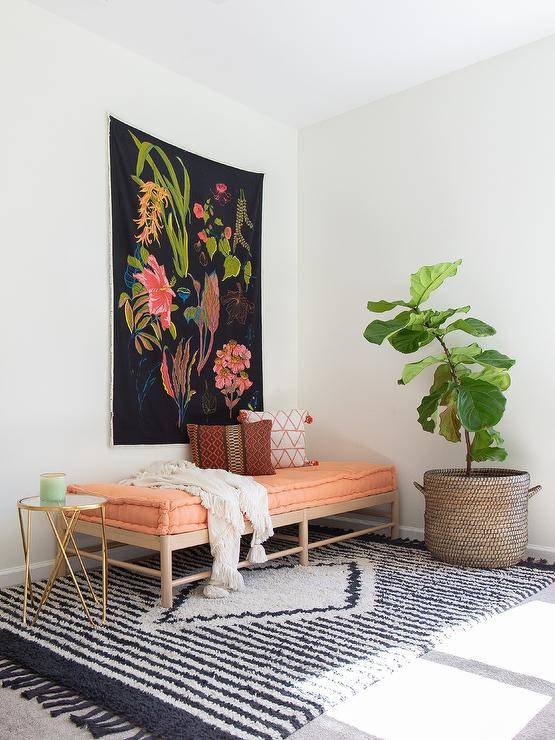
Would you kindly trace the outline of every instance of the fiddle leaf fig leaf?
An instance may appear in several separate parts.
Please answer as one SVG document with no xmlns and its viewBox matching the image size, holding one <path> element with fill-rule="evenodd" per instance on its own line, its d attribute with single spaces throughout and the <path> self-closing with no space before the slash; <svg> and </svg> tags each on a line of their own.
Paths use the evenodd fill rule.
<svg viewBox="0 0 555 740">
<path fill-rule="evenodd" d="M 411 275 L 410 291 L 411 297 L 411 305 L 418 306 L 429 298 L 430 294 L 435 290 L 440 287 L 447 278 L 456 274 L 458 267 L 463 261 L 460 259 L 454 262 L 439 263 L 434 265 L 421 267 L 417 272 Z"/>
<path fill-rule="evenodd" d="M 433 334 L 427 330 L 418 327 L 414 328 L 406 327 L 391 335 L 388 339 L 390 343 L 396 350 L 405 354 L 409 354 L 414 352 L 431 342 L 434 338 Z"/>
<path fill-rule="evenodd" d="M 433 384 L 430 389 L 430 393 L 434 392 L 443 385 L 451 381 L 451 372 L 448 364 L 445 363 L 438 366 L 435 371 L 434 374 Z"/>
<path fill-rule="evenodd" d="M 401 306 L 409 307 L 412 305 L 402 300 L 389 301 L 383 300 L 375 301 L 368 301 L 367 307 L 369 311 L 377 313 L 381 313 L 389 311 L 396 307 Z"/>
<path fill-rule="evenodd" d="M 471 364 L 477 362 L 475 358 L 481 354 L 482 350 L 478 344 L 474 343 L 465 347 L 456 347 L 450 350 L 451 358 L 454 365 L 461 363 L 466 363 Z"/>
<path fill-rule="evenodd" d="M 495 350 L 485 350 L 478 355 L 475 360 L 478 364 L 485 366 L 490 366 L 509 370 L 516 362 L 515 360 Z"/>
<path fill-rule="evenodd" d="M 468 377 L 484 381 L 496 386 L 501 390 L 504 391 L 508 389 L 511 383 L 511 379 L 509 373 L 505 370 L 491 366 L 487 366 L 479 371 L 470 373 Z"/>
<path fill-rule="evenodd" d="M 448 441 L 453 443 L 461 441 L 461 437 L 460 433 L 461 423 L 458 417 L 456 406 L 456 402 L 451 402 L 441 413 L 439 417 L 439 434 L 443 436 Z"/>
<path fill-rule="evenodd" d="M 388 321 L 383 321 L 378 319 L 373 321 L 369 324 L 364 332 L 364 337 L 371 343 L 381 345 L 386 338 L 405 327 L 409 323 L 411 316 L 411 311 L 404 311 Z"/>
<path fill-rule="evenodd" d="M 418 421 L 421 425 L 424 431 L 433 433 L 435 428 L 435 415 L 438 409 L 439 401 L 442 395 L 447 391 L 449 384 L 446 383 L 441 386 L 429 394 L 423 397 L 421 404 L 417 407 L 418 415 Z"/>
<path fill-rule="evenodd" d="M 497 332 L 494 328 L 478 319 L 470 317 L 466 319 L 460 319 L 454 322 L 447 327 L 446 326 L 445 334 L 453 331 L 460 330 L 472 335 L 473 336 L 481 337 L 490 336 Z"/>
<path fill-rule="evenodd" d="M 471 456 L 473 460 L 478 461 L 492 460 L 499 461 L 505 460 L 507 456 L 507 452 L 502 446 L 504 441 L 495 429 L 491 428 L 476 432 L 471 447 Z"/>
<path fill-rule="evenodd" d="M 457 313 L 468 313 L 470 310 L 470 306 L 461 307 L 452 309 L 448 309 L 444 311 L 430 311 L 429 316 L 428 325 L 432 328 L 436 328 L 440 326 L 448 319 Z"/>
<path fill-rule="evenodd" d="M 406 364 L 402 372 L 402 377 L 398 380 L 398 384 L 406 385 L 426 368 L 432 365 L 445 361 L 445 355 L 437 355 L 435 356 L 428 356 L 419 361 Z"/>
<path fill-rule="evenodd" d="M 477 431 L 494 426 L 500 421 L 504 412 L 506 400 L 499 388 L 483 380 L 479 380 L 464 376 L 461 380 L 457 400 L 457 412 L 464 427 L 469 431 Z"/>
</svg>

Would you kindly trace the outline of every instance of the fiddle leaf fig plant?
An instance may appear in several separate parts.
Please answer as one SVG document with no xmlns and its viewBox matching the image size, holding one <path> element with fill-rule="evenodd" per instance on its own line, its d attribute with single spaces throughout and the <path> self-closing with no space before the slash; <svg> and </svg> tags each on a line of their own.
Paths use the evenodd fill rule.
<svg viewBox="0 0 555 740">
<path fill-rule="evenodd" d="M 422 267 L 410 277 L 410 300 L 381 300 L 368 302 L 368 310 L 379 314 L 402 308 L 394 317 L 387 320 L 376 319 L 367 326 L 363 336 L 371 343 L 381 345 L 386 339 L 392 347 L 403 354 L 411 354 L 434 342 L 441 346 L 441 351 L 405 365 L 398 383 L 405 386 L 427 368 L 434 368 L 432 385 L 418 407 L 418 421 L 425 431 L 432 433 L 436 430 L 449 442 L 458 443 L 464 437 L 466 448 L 466 473 L 470 476 L 472 461 L 505 460 L 507 456 L 501 436 L 495 428 L 504 414 L 506 400 L 504 393 L 511 383 L 509 371 L 516 361 L 493 349 L 484 350 L 475 341 L 465 346 L 450 346 L 453 332 L 464 333 L 475 338 L 487 337 L 497 333 L 492 326 L 476 318 L 468 316 L 470 305 L 442 310 L 425 309 L 422 305 L 446 279 L 455 275 L 463 260 L 459 260 Z"/>
</svg>

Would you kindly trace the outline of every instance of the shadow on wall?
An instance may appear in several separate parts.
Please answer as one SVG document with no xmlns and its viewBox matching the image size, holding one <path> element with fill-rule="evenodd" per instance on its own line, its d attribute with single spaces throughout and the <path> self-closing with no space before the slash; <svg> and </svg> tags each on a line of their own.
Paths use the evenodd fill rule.
<svg viewBox="0 0 555 740">
<path fill-rule="evenodd" d="M 361 442 L 361 440 L 343 433 L 336 427 L 318 423 L 316 416 L 316 421 L 307 431 L 307 457 L 322 460 L 351 460 L 390 465 L 395 463 L 392 459 L 384 455 L 379 451 Z"/>
</svg>

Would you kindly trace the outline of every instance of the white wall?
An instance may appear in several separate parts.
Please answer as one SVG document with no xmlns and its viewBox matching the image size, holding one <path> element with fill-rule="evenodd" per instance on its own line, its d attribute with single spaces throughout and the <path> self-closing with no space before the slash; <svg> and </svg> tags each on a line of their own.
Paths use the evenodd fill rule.
<svg viewBox="0 0 555 740">
<path fill-rule="evenodd" d="M 408 275 L 421 265 L 463 257 L 461 272 L 433 296 L 433 304 L 445 307 L 472 304 L 473 314 L 497 327 L 498 335 L 483 343 L 517 358 L 505 417 L 500 426 L 510 453 L 508 465 L 529 470 L 533 481 L 544 484 L 544 491 L 530 503 L 530 543 L 555 548 L 555 469 L 553 465 L 555 395 L 552 391 L 555 360 L 553 305 L 555 254 L 555 99 L 552 92 L 555 69 L 555 36 L 303 130 L 299 137 L 299 260 L 300 331 L 299 336 L 300 400 L 314 413 L 311 454 L 317 456 L 392 461 L 398 466 L 405 534 L 422 528 L 423 501 L 412 485 L 428 467 L 463 465 L 463 449 L 422 431 L 416 420 L 416 407 L 430 384 L 427 372 L 404 388 L 395 384 L 404 363 L 417 357 L 397 354 L 391 347 L 370 345 L 361 336 L 366 325 L 374 316 L 366 311 L 366 300 L 408 297 Z M 453 335 L 463 343 L 466 334 Z"/>
<path fill-rule="evenodd" d="M 20 567 L 21 557 L 15 505 L 17 498 L 35 494 L 40 471 L 65 469 L 72 481 L 115 480 L 152 460 L 185 455 L 186 447 L 109 447 L 109 319 L 106 122 L 107 113 L 196 153 L 246 169 L 264 173 L 263 248 L 263 309 L 265 402 L 268 407 L 297 403 L 297 135 L 295 131 L 20 0 L 12 2 L 1 1 L 0 6 L 0 63 L 2 71 L 0 131 L 2 146 L 2 174 L 0 178 L 2 279 L 0 292 L 3 306 L 0 339 L 1 384 L 0 397 L 0 572 Z M 33 545 L 34 562 L 52 557 L 51 537 L 36 518 L 36 540 Z"/>
</svg>

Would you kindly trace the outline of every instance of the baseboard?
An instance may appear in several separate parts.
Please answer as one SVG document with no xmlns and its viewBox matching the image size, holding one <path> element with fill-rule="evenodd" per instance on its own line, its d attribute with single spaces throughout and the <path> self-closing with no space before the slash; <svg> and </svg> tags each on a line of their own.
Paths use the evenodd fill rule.
<svg viewBox="0 0 555 740">
<path fill-rule="evenodd" d="M 379 523 L 379 519 L 373 520 L 367 517 L 363 518 L 355 515 L 351 516 L 330 517 L 325 520 L 321 520 L 322 525 L 328 522 L 330 526 L 341 527 L 348 529 L 352 529 L 370 525 L 374 522 Z M 550 562 L 555 562 L 555 547 L 529 543 L 527 549 L 527 556 L 539 559 L 544 559 Z M 400 524 L 400 534 L 401 538 L 424 540 L 424 529 L 408 526 Z"/>
<path fill-rule="evenodd" d="M 15 567 L 0 570 L 0 588 L 5 588 L 22 584 L 24 579 L 24 564 Z M 37 581 L 47 579 L 50 574 L 54 563 L 54 559 L 31 563 L 31 573 L 33 581 Z M 125 546 L 113 551 L 113 557 L 123 561 L 143 556 L 149 552 L 143 549 L 131 546 Z M 92 560 L 85 560 L 88 572 L 100 567 L 100 563 Z M 71 558 L 70 562 L 75 572 L 80 571 L 80 566 L 76 558 Z"/>
</svg>

